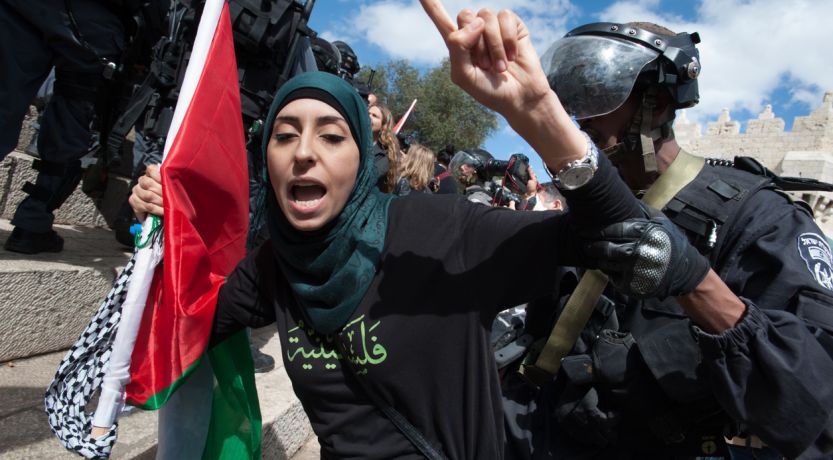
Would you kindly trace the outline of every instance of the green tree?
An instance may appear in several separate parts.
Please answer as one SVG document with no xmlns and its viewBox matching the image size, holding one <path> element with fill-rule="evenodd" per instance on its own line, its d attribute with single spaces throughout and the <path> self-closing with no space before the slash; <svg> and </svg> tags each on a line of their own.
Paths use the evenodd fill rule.
<svg viewBox="0 0 833 460">
<path fill-rule="evenodd" d="M 450 143 L 460 148 L 479 147 L 489 135 L 497 129 L 497 117 L 495 113 L 478 103 L 450 81 L 450 64 L 446 58 L 439 66 L 429 69 L 422 74 L 407 62 L 402 60 L 389 62 L 383 66 L 377 66 L 374 80 L 373 91 L 377 98 L 388 106 L 397 120 L 407 110 L 413 100 L 418 99 L 417 105 L 404 127 L 402 131 L 416 134 L 420 142 L 435 151 Z M 366 81 L 370 69 L 365 68 L 359 75 L 362 81 Z"/>
</svg>

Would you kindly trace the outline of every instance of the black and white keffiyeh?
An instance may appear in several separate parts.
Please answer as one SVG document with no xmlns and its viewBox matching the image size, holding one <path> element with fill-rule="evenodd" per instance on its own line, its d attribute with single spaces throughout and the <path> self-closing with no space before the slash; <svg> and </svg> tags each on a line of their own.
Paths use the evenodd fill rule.
<svg viewBox="0 0 833 460">
<path fill-rule="evenodd" d="M 45 393 L 45 408 L 51 429 L 63 446 L 87 458 L 108 458 L 117 439 L 117 422 L 106 435 L 94 440 L 91 435 L 93 413 L 85 409 L 101 386 L 112 351 L 112 346 L 122 313 L 122 308 L 127 292 L 127 286 L 133 272 L 136 257 L 135 252 L 122 272 L 115 280 L 113 286 L 90 323 L 63 359 L 52 382 Z"/>
</svg>

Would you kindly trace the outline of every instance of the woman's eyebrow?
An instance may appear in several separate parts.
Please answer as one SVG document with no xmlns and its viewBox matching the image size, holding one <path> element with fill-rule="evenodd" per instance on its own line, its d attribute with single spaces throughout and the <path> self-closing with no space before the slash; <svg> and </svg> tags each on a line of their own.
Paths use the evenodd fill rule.
<svg viewBox="0 0 833 460">
<path fill-rule="evenodd" d="M 321 116 L 317 118 L 317 124 L 333 124 L 341 122 L 346 124 L 346 121 L 341 116 L 331 115 L 324 115 L 326 116 Z"/>
<path fill-rule="evenodd" d="M 275 124 L 280 123 L 278 122 L 292 124 L 297 126 L 300 122 L 299 118 L 295 116 L 289 116 L 283 115 L 285 116 L 277 116 L 275 119 Z"/>
<path fill-rule="evenodd" d="M 325 115 L 323 116 L 317 117 L 316 121 L 318 125 L 329 124 L 333 124 L 341 122 L 346 124 L 346 121 L 341 116 L 333 115 Z M 281 116 L 277 116 L 274 123 L 286 123 L 296 125 L 300 124 L 300 118 L 296 116 L 288 115 Z"/>
</svg>

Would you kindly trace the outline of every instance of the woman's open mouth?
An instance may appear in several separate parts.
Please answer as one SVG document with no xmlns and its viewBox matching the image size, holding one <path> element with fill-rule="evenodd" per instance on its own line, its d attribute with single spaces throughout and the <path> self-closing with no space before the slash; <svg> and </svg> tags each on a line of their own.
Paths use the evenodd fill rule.
<svg viewBox="0 0 833 460">
<path fill-rule="evenodd" d="M 316 184 L 309 183 L 307 184 L 296 184 L 290 187 L 290 195 L 292 203 L 295 207 L 302 211 L 312 211 L 321 203 L 322 199 L 326 194 L 326 190 L 323 186 Z"/>
</svg>

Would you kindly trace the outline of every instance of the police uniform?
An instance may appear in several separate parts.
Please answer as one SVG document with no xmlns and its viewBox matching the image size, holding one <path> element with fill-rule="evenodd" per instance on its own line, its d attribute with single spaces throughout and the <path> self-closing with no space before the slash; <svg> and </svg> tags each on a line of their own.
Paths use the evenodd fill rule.
<svg viewBox="0 0 833 460">
<path fill-rule="evenodd" d="M 724 437 L 757 435 L 768 447 L 787 457 L 819 458 L 833 451 L 833 342 L 833 265 L 831 249 L 806 205 L 795 203 L 773 185 L 772 179 L 742 171 L 725 162 L 709 162 L 695 179 L 671 200 L 663 211 L 709 259 L 712 268 L 748 308 L 736 326 L 720 334 L 710 334 L 695 326 L 674 299 L 637 301 L 608 290 L 597 305 L 572 354 L 563 360 L 558 378 L 537 392 L 515 377 L 508 379 L 505 394 L 509 458 L 660 458 L 728 455 Z M 562 280 L 562 286 L 575 286 L 575 277 Z"/>
<path fill-rule="evenodd" d="M 52 231 L 53 213 L 73 191 L 80 178 L 81 171 L 79 159 L 88 148 L 96 93 L 104 82 L 105 62 L 117 62 L 125 43 L 124 26 L 114 2 L 95 0 L 48 1 L 2 0 L 0 7 L 0 85 L 0 158 L 11 152 L 17 143 L 22 121 L 30 103 L 53 66 L 55 70 L 55 92 L 45 109 L 39 134 L 38 149 L 41 159 L 33 164 L 38 173 L 36 183 L 23 186 L 28 196 L 18 207 L 12 222 L 16 227 L 10 241 L 21 235 L 21 230 L 50 237 L 41 245 L 17 247 L 7 241 L 6 248 L 25 252 L 60 251 L 63 243 Z"/>
</svg>

